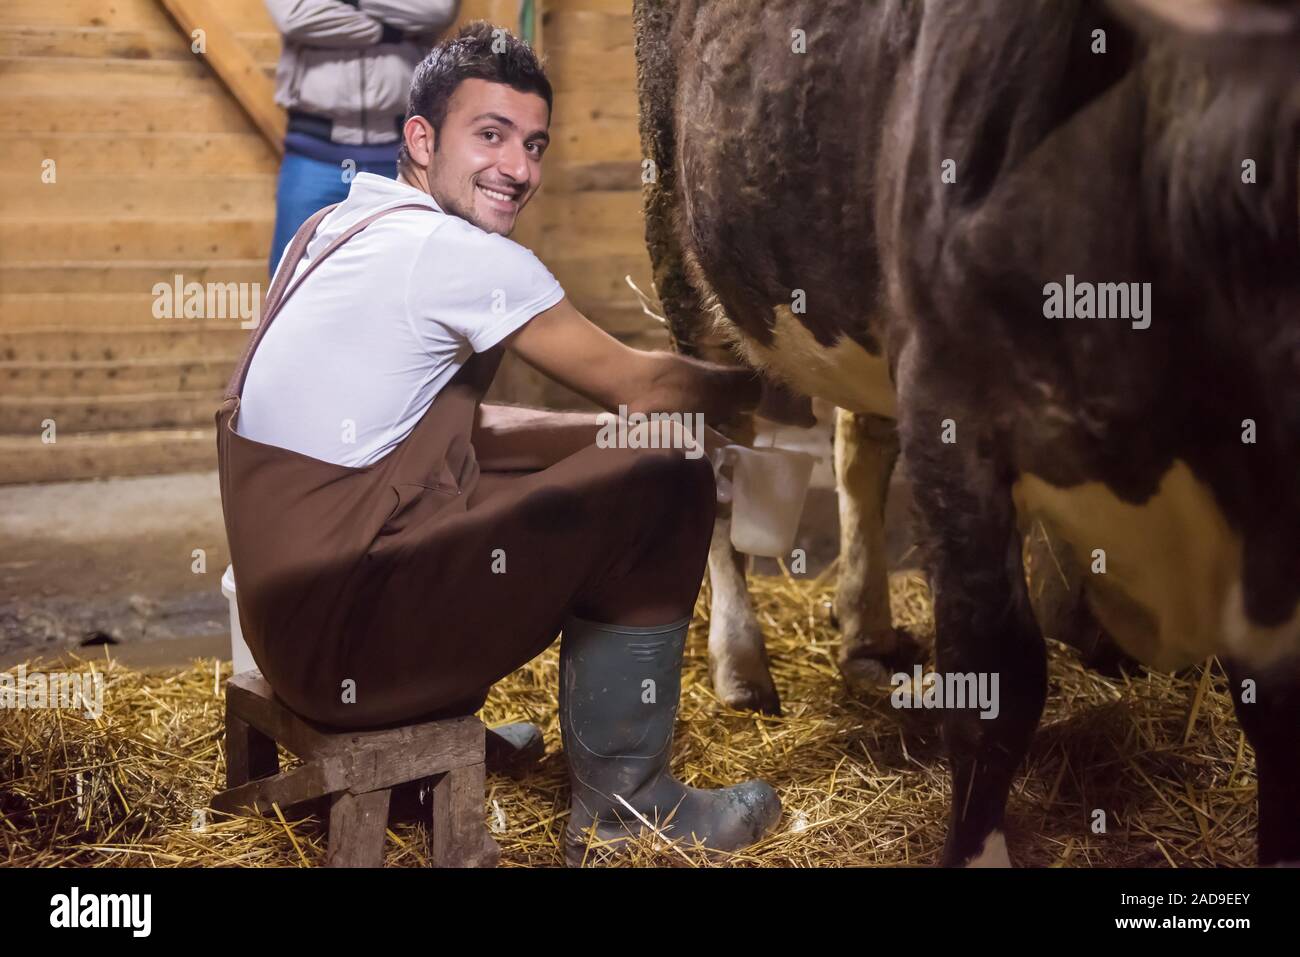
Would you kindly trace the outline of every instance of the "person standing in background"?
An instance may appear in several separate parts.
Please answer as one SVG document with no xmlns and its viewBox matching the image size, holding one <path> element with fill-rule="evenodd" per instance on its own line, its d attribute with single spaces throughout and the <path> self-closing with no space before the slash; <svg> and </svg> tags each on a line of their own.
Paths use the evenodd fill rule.
<svg viewBox="0 0 1300 957">
<path fill-rule="evenodd" d="M 301 225 L 320 208 L 343 201 L 356 173 L 365 171 L 394 179 L 413 68 L 459 14 L 460 0 L 265 0 L 270 15 L 282 37 L 283 49 L 277 66 L 275 102 L 289 111 L 285 147 L 277 184 L 276 219 L 269 266 L 272 276 L 288 244 Z"/>
</svg>

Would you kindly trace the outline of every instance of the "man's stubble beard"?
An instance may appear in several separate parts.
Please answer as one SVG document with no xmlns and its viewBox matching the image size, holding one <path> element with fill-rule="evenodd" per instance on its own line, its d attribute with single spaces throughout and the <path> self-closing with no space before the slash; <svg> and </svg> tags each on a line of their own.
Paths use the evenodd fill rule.
<svg viewBox="0 0 1300 957">
<path fill-rule="evenodd" d="M 517 211 L 509 229 L 504 231 L 494 228 L 493 224 L 481 222 L 473 213 L 471 200 L 471 208 L 467 210 L 456 199 L 440 197 L 436 194 L 430 170 L 426 168 L 423 172 L 423 178 L 428 187 L 427 192 L 444 212 L 461 218 L 486 232 L 495 233 L 508 237 L 517 223 L 519 214 L 522 210 L 522 206 Z M 419 182 L 409 171 L 399 170 L 399 177 L 406 179 L 419 188 Z M 476 188 L 472 181 L 469 185 L 469 191 L 472 198 Z M 437 155 L 438 151 L 436 147 L 433 154 Z"/>
<path fill-rule="evenodd" d="M 494 222 L 484 222 L 473 214 L 471 199 L 471 209 L 467 210 L 456 200 L 450 199 L 445 202 L 434 195 L 435 200 L 444 211 L 463 219 L 486 232 L 507 236 L 513 231 L 514 222 L 511 223 L 510 229 L 502 230 L 496 227 Z M 470 191 L 472 195 L 476 187 L 471 184 Z M 517 213 L 514 221 L 517 221 Z"/>
</svg>

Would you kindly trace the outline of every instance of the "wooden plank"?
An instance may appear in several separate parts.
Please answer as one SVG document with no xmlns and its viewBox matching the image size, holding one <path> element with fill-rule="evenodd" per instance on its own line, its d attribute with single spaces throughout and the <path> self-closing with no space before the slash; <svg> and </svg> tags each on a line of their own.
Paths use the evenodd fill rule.
<svg viewBox="0 0 1300 957">
<path fill-rule="evenodd" d="M 601 306 L 618 306 L 640 310 L 640 300 L 628 284 L 626 277 L 631 276 L 632 280 L 645 295 L 655 300 L 648 258 L 640 255 L 638 250 L 628 254 L 602 256 L 572 257 L 555 264 L 548 260 L 546 264 L 560 283 L 569 299 L 583 312 Z M 591 268 L 586 271 L 564 265 L 564 263 L 580 263 L 591 260 Z"/>
<path fill-rule="evenodd" d="M 134 361 L 140 359 L 189 359 L 195 357 L 237 359 L 250 334 L 236 325 L 206 328 L 161 321 L 157 330 L 99 328 L 71 333 L 65 329 L 11 331 L 0 326 L 0 360 L 11 362 Z"/>
<path fill-rule="evenodd" d="M 78 433 L 156 428 L 198 428 L 212 421 L 222 399 L 222 389 L 218 387 L 205 393 L 182 392 L 130 395 L 99 395 L 58 397 L 0 396 L 0 434 L 40 433 L 44 420 L 53 420 L 60 430 Z"/>
<path fill-rule="evenodd" d="M 233 369 L 234 362 L 227 358 L 137 359 L 127 361 L 53 362 L 20 363 L 0 361 L 0 392 L 9 397 L 65 396 L 76 395 L 101 397 L 130 394 L 195 391 L 207 394 L 218 392 L 223 388 Z"/>
<path fill-rule="evenodd" d="M 236 713 L 301 757 L 312 760 L 340 757 L 348 760 L 348 787 L 362 790 L 386 787 L 456 767 L 482 763 L 484 752 L 484 729 L 481 721 L 473 715 L 372 730 L 341 731 L 329 729 L 299 717 L 274 695 L 269 684 L 258 671 L 233 676 L 227 683 L 227 700 L 233 703 Z"/>
<path fill-rule="evenodd" d="M 374 868 L 383 866 L 385 850 L 385 834 L 390 798 L 388 789 L 359 794 L 345 792 L 335 795 L 331 804 L 327 853 L 327 867 L 353 867 Z"/>
<path fill-rule="evenodd" d="M 601 191 L 633 191 L 641 193 L 641 163 L 636 160 L 580 162 L 549 162 L 550 156 L 543 170 L 543 192 L 539 191 L 535 200 L 539 202 L 546 197 L 559 193 Z"/>
<path fill-rule="evenodd" d="M 19 484 L 132 475 L 159 474 L 214 470 L 217 464 L 214 426 L 203 429 L 135 431 L 123 433 L 100 433 L 78 434 L 59 431 L 53 444 L 42 443 L 40 435 L 0 436 L 0 484 Z"/>
<path fill-rule="evenodd" d="M 151 292 L 121 293 L 0 293 L 0 331 L 12 332 L 37 330 L 65 335 L 102 330 L 148 332 L 177 329 L 226 330 L 239 327 L 244 306 L 249 306 L 250 320 L 258 313 L 267 287 L 264 263 L 260 278 L 234 291 L 226 284 L 235 281 L 221 276 L 214 270 L 207 272 L 212 283 L 214 311 L 211 316 L 187 318 L 178 309 L 171 319 L 156 317 L 154 313 L 156 298 Z M 154 282 L 168 285 L 174 300 L 175 275 L 181 275 L 182 283 L 201 282 L 197 275 L 160 269 L 151 276 L 146 277 L 138 288 L 152 290 Z M 223 308 L 228 312 L 224 319 L 219 313 Z M 183 322 L 184 326 L 171 325 Z"/>
<path fill-rule="evenodd" d="M 5 18 L 7 22 L 32 26 L 73 27 L 109 27 L 117 29 L 169 29 L 171 23 L 165 12 L 152 0 L 60 0 L 56 3 L 49 0 L 5 0 Z"/>
<path fill-rule="evenodd" d="M 233 675 L 226 683 L 227 706 L 251 725 L 270 737 L 296 755 L 305 759 L 314 754 L 316 749 L 328 740 L 327 734 L 295 714 L 276 698 L 270 685 L 258 670 Z"/>
<path fill-rule="evenodd" d="M 0 77 L 6 94 L 39 93 L 72 96 L 92 92 L 109 94 L 125 99 L 134 95 L 165 91 L 173 95 L 198 96 L 223 96 L 221 82 L 195 56 L 182 60 L 167 60 L 58 57 L 0 57 Z"/>
<path fill-rule="evenodd" d="M 234 176 L 257 173 L 274 179 L 278 171 L 278 160 L 261 135 L 255 132 L 136 132 L 130 133 L 39 132 L 26 134 L 0 134 L 0 168 L 11 173 L 24 172 L 34 176 L 40 176 L 44 159 L 55 159 L 57 177 L 113 174 L 137 176 L 155 172 L 175 176 L 203 174 Z"/>
<path fill-rule="evenodd" d="M 635 255 L 644 248 L 644 240 L 635 229 L 622 230 L 608 229 L 584 234 L 571 224 L 544 223 L 539 232 L 539 238 L 535 248 L 563 250 L 568 255 L 584 258 L 596 258 L 602 255 L 608 255 L 620 258 Z"/>
<path fill-rule="evenodd" d="M 265 217 L 213 218 L 200 221 L 189 219 L 117 219 L 110 221 L 95 219 L 0 219 L 0 258 L 12 263 L 49 259 L 97 260 L 117 258 L 166 260 L 210 257 L 218 259 L 239 259 L 269 257 L 274 223 L 270 209 Z"/>
<path fill-rule="evenodd" d="M 651 288 L 649 256 L 641 257 L 624 255 L 620 256 L 591 256 L 591 268 L 587 270 L 558 268 L 547 262 L 549 268 L 575 306 L 585 312 L 596 303 L 619 304 L 640 309 L 640 300 L 629 288 L 624 276 L 631 276 L 643 292 L 653 298 L 654 292 Z"/>
<path fill-rule="evenodd" d="M 608 50 L 592 48 L 570 48 L 558 52 L 552 47 L 547 69 L 547 76 L 556 92 L 583 91 L 618 92 L 637 91 L 636 64 L 630 40 L 627 45 Z"/>
<path fill-rule="evenodd" d="M 483 764 L 485 728 L 475 715 L 413 723 L 374 730 L 334 730 L 303 719 L 275 697 L 261 672 L 244 672 L 227 681 L 227 698 L 239 716 L 305 760 L 345 759 L 347 770 L 347 786 L 359 791 L 387 787 L 454 768 Z"/>
<path fill-rule="evenodd" d="M 85 261 L 58 260 L 17 263 L 0 261 L 0 314 L 8 318 L 14 309 L 23 309 L 18 304 L 29 300 L 37 303 L 32 310 L 50 310 L 52 320 L 37 324 L 47 326 L 68 322 L 96 316 L 85 312 L 85 304 L 94 296 L 106 298 L 111 305 L 119 295 L 150 295 L 155 283 L 181 274 L 187 282 L 242 282 L 266 284 L 267 261 L 263 258 L 226 260 L 117 260 Z M 53 304 L 60 301 L 66 303 L 61 310 Z"/>
<path fill-rule="evenodd" d="M 237 100 L 277 153 L 282 153 L 287 120 L 284 111 L 274 103 L 274 86 L 210 3 L 205 0 L 160 0 L 187 37 L 196 28 L 203 28 L 207 33 L 206 60 Z"/>
<path fill-rule="evenodd" d="M 267 32 L 235 31 L 235 38 L 248 52 L 253 59 L 264 71 L 268 69 L 274 70 L 280 58 L 282 50 L 282 40 L 280 34 L 272 26 Z M 235 23 L 227 16 L 227 22 Z M 258 0 L 260 7 L 263 0 Z"/>
<path fill-rule="evenodd" d="M 239 785 L 234 785 L 214 796 L 210 805 L 214 810 L 225 813 L 251 812 L 255 814 L 268 814 L 273 812 L 273 805 L 278 805 L 282 811 L 292 805 L 345 789 L 348 785 L 347 768 L 343 762 L 337 760 L 309 762 L 271 777 L 248 781 Z"/>
<path fill-rule="evenodd" d="M 162 91 L 138 94 L 127 98 L 90 89 L 75 97 L 64 94 L 33 93 L 11 94 L 0 85 L 0 133 L 82 132 L 89 133 L 175 132 L 182 133 L 228 132 L 245 133 L 249 128 L 248 120 L 239 106 L 225 96 L 197 97 Z"/>
<path fill-rule="evenodd" d="M 630 4 L 622 4 L 620 12 L 610 12 L 586 8 L 586 3 L 580 9 L 571 4 L 553 5 L 545 18 L 546 38 L 548 57 L 552 60 L 586 52 L 624 50 L 633 55 L 635 36 Z"/>
<path fill-rule="evenodd" d="M 45 57 L 49 56 L 142 59 L 186 59 L 193 55 L 177 39 L 175 30 L 119 29 L 100 27 L 21 27 L 3 26 L 0 30 L 0 56 Z"/>
<path fill-rule="evenodd" d="M 607 93 L 597 90 L 558 92 L 554 98 L 553 125 L 562 123 L 567 124 L 618 121 L 631 123 L 635 132 L 638 120 L 639 103 L 635 91 L 622 91 Z"/>
<path fill-rule="evenodd" d="M 279 766 L 276 742 L 251 726 L 227 707 L 226 712 L 226 788 L 236 788 L 248 782 L 278 774 Z"/>
<path fill-rule="evenodd" d="M 571 11 L 579 8 L 587 12 L 613 14 L 622 13 L 627 14 L 629 7 L 627 0 L 552 0 L 546 12 L 548 16 L 546 21 L 547 25 L 553 17 L 566 15 Z"/>
<path fill-rule="evenodd" d="M 363 749 L 379 752 L 391 752 L 403 761 L 412 762 L 409 768 L 418 773 L 402 780 L 412 780 L 416 777 L 484 761 L 485 732 L 481 721 L 474 714 L 460 717 L 421 722 L 376 730 L 347 731 L 330 733 L 315 749 L 314 754 L 357 753 Z M 366 782 L 378 786 L 397 779 L 392 777 L 396 769 L 376 764 L 381 775 Z"/>
<path fill-rule="evenodd" d="M 275 207 L 276 178 L 271 175 L 210 176 L 197 179 L 173 174 L 135 174 L 126 170 L 111 178 L 73 174 L 56 165 L 57 178 L 53 183 L 42 183 L 36 175 L 0 177 L 0 205 L 8 217 L 191 217 L 230 216 L 253 217 L 266 214 Z"/>
<path fill-rule="evenodd" d="M 0 27 L 0 56 L 142 59 L 191 61 L 195 56 L 189 45 L 169 23 L 166 29 L 117 29 L 106 27 Z M 278 32 L 236 33 L 237 38 L 261 67 L 274 66 L 279 58 L 281 43 Z"/>
<path fill-rule="evenodd" d="M 638 104 L 635 92 L 611 92 L 607 94 L 569 91 L 556 93 L 551 130 L 552 143 L 547 153 L 547 159 L 566 162 L 631 161 L 640 162 L 641 154 L 637 121 Z"/>
<path fill-rule="evenodd" d="M 644 229 L 640 194 L 635 191 L 570 193 L 565 201 L 552 204 L 547 207 L 542 225 L 541 249 L 561 248 L 575 253 L 578 247 L 569 244 L 580 242 L 587 246 L 597 242 L 605 244 L 610 251 L 633 253 L 644 247 Z"/>
<path fill-rule="evenodd" d="M 434 867 L 465 867 L 496 866 L 499 856 L 499 850 L 485 826 L 484 815 L 485 788 L 484 765 L 480 764 L 447 772 L 435 782 L 432 795 L 431 862 Z"/>
<path fill-rule="evenodd" d="M 625 120 L 611 118 L 572 124 L 565 122 L 556 122 L 551 128 L 552 144 L 548 152 L 548 158 L 561 162 L 581 163 L 600 162 L 635 162 L 639 164 L 641 160 L 640 145 L 635 127 L 629 127 Z"/>
</svg>

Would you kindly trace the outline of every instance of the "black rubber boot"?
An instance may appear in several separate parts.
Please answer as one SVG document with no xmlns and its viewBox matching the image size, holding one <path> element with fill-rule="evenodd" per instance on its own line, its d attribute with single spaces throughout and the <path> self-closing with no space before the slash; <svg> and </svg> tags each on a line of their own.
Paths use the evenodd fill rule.
<svg viewBox="0 0 1300 957">
<path fill-rule="evenodd" d="M 487 773 L 498 773 L 518 777 L 533 769 L 539 762 L 545 751 L 542 729 L 531 722 L 517 722 L 493 728 L 486 729 L 485 744 L 485 764 Z"/>
<path fill-rule="evenodd" d="M 571 867 L 583 863 L 591 827 L 598 842 L 614 841 L 647 831 L 638 815 L 668 839 L 692 845 L 698 841 L 713 850 L 734 851 L 755 843 L 775 826 L 782 811 L 775 789 L 758 779 L 716 790 L 690 788 L 673 778 L 669 771 L 672 739 L 680 693 L 680 672 L 689 618 L 664 626 L 636 627 L 602 624 L 571 618 L 565 624 L 561 645 L 559 706 L 563 741 L 572 787 L 570 815 L 565 834 L 565 857 Z"/>
</svg>

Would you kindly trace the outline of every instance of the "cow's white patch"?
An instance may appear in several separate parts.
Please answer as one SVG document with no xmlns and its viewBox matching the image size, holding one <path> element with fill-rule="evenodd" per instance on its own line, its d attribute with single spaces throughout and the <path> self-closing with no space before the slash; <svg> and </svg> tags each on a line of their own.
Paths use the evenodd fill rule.
<svg viewBox="0 0 1300 957">
<path fill-rule="evenodd" d="M 1004 834 L 998 830 L 994 830 L 987 836 L 980 852 L 970 859 L 966 866 L 968 868 L 1007 868 L 1011 867 L 1009 856 Z"/>
<path fill-rule="evenodd" d="M 1084 583 L 1092 608 L 1101 624 L 1130 655 L 1157 669 L 1172 670 L 1200 661 L 1213 654 L 1229 653 L 1251 663 L 1265 664 L 1300 648 L 1300 624 L 1266 630 L 1248 622 L 1241 607 L 1242 544 L 1238 535 L 1230 528 L 1208 487 L 1196 478 L 1186 464 L 1178 460 L 1163 477 L 1156 494 L 1141 506 L 1120 501 L 1104 483 L 1092 482 L 1060 489 L 1031 474 L 1022 475 L 1012 491 L 1022 520 L 1040 519 L 1052 535 L 1070 543 L 1084 568 L 1091 568 L 1094 549 L 1105 551 L 1105 574 L 1086 574 Z"/>
<path fill-rule="evenodd" d="M 740 335 L 735 326 L 729 331 L 739 343 L 747 361 L 758 368 L 769 369 L 805 394 L 822 398 L 850 411 L 897 418 L 895 392 L 885 357 L 873 355 L 856 342 L 844 336 L 830 348 L 818 344 L 812 334 L 785 305 L 774 308 L 774 339 L 770 349 Z"/>
<path fill-rule="evenodd" d="M 1282 656 L 1300 650 L 1300 606 L 1290 620 L 1278 626 L 1267 628 L 1251 623 L 1246 615 L 1241 584 L 1237 581 L 1229 589 L 1227 601 L 1224 606 L 1221 626 L 1228 653 L 1244 661 L 1259 665 L 1273 664 Z"/>
</svg>

